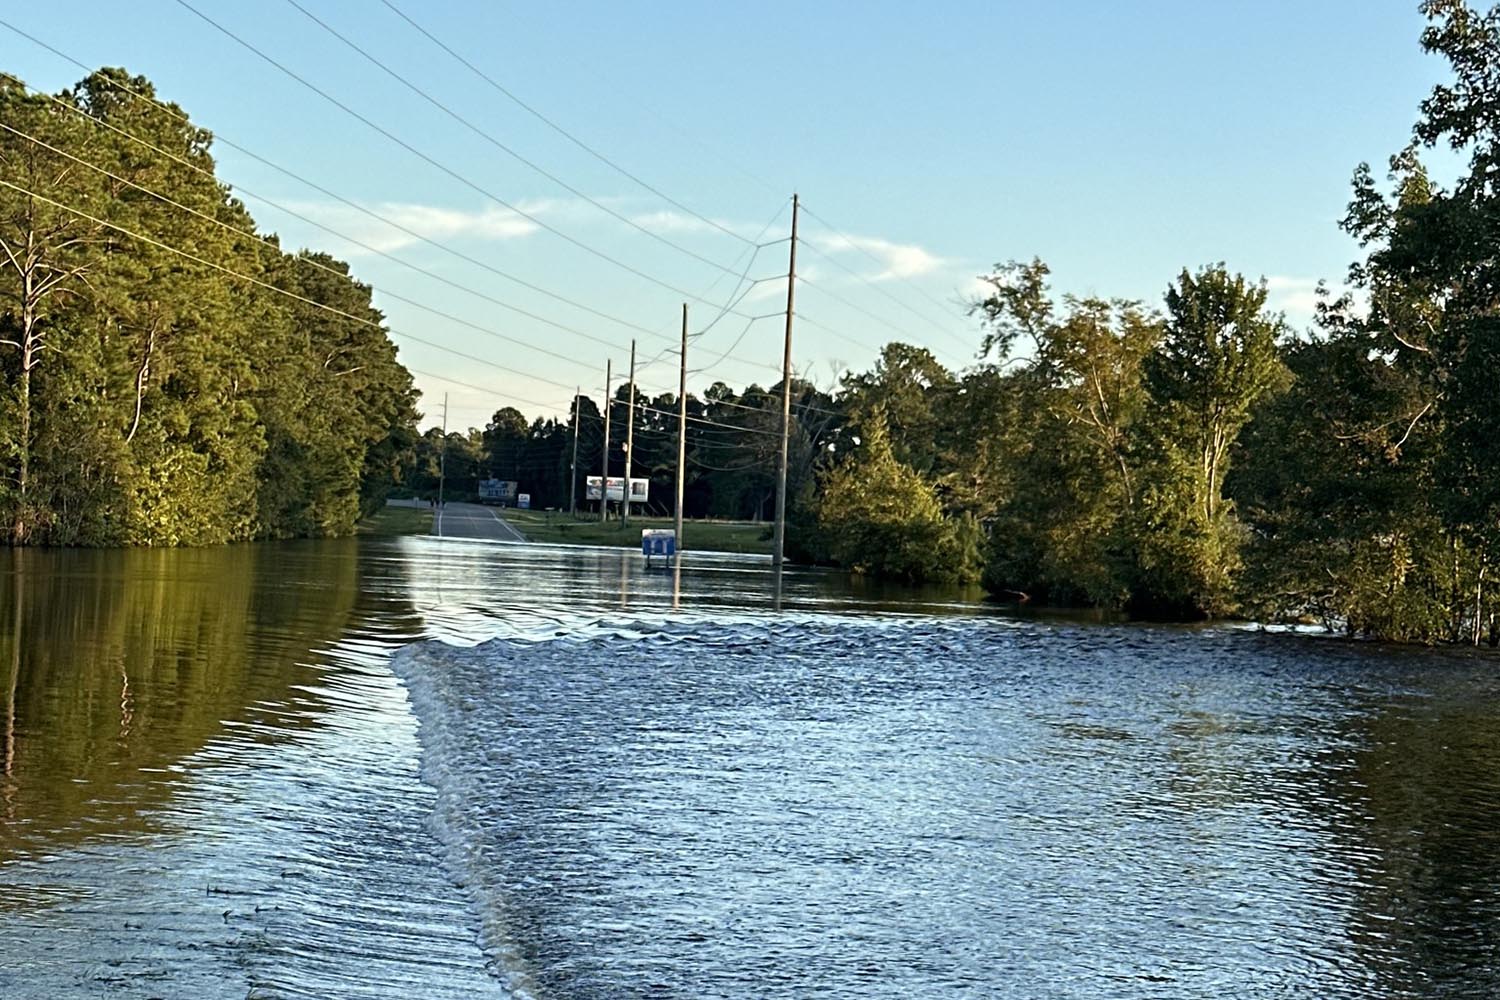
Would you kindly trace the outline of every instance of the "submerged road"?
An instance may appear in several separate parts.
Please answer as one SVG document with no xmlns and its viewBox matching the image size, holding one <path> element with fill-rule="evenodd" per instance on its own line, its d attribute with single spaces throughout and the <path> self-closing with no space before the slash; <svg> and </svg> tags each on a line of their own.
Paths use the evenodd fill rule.
<svg viewBox="0 0 1500 1000">
<path fill-rule="evenodd" d="M 434 515 L 432 534 L 444 537 L 519 542 L 528 541 L 524 536 L 502 518 L 497 508 L 476 504 L 451 502 Z"/>
</svg>

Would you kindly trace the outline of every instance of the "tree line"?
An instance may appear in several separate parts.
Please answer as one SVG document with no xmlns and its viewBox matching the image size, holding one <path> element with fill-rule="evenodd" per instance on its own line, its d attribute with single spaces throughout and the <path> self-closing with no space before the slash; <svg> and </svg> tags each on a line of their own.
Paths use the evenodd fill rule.
<svg viewBox="0 0 1500 1000">
<path fill-rule="evenodd" d="M 1230 615 L 1321 623 L 1396 641 L 1497 643 L 1496 557 L 1500 540 L 1500 162 L 1500 7 L 1479 13 L 1461 0 L 1428 0 L 1422 46 L 1446 58 L 1454 74 L 1422 103 L 1411 146 L 1392 157 L 1385 178 L 1360 165 L 1343 226 L 1365 248 L 1340 295 L 1322 290 L 1313 329 L 1296 331 L 1267 306 L 1267 288 L 1217 263 L 1180 271 L 1154 303 L 1055 294 L 1041 260 L 997 265 L 971 307 L 978 327 L 976 364 L 955 373 L 918 345 L 889 343 L 869 371 L 848 373 L 832 391 L 795 381 L 789 543 L 794 557 L 904 579 L 973 581 L 1006 598 L 1116 607 L 1170 619 Z M 716 422 L 689 431 L 688 514 L 765 518 L 774 496 L 774 452 L 780 385 L 734 392 L 720 383 L 689 409 Z M 457 436 L 474 457 L 551 506 L 567 506 L 572 421 L 535 421 L 506 409 L 485 430 Z M 638 423 L 635 473 L 653 478 L 653 497 L 671 497 L 676 422 L 652 413 Z M 581 400 L 579 477 L 597 471 L 603 444 L 597 403 Z M 1456 180 L 1443 186 L 1423 167 L 1422 151 L 1446 145 L 1465 160 Z M 609 443 L 613 474 L 623 469 L 623 420 Z M 653 410 L 676 413 L 670 395 L 647 401 Z M 418 448 L 432 460 L 441 442 L 430 436 Z"/>
<path fill-rule="evenodd" d="M 261 234 L 245 207 L 215 175 L 210 135 L 173 104 L 157 104 L 150 81 L 105 68 L 55 96 L 32 92 L 11 75 L 0 77 L 0 398 L 0 536 L 13 545 L 171 545 L 348 533 L 362 513 L 382 503 L 415 439 L 416 393 L 365 287 L 351 277 L 347 264 L 318 252 L 286 253 L 273 235 Z"/>
<path fill-rule="evenodd" d="M 441 473 L 449 499 L 476 498 L 480 480 L 492 478 L 517 482 L 517 492 L 529 494 L 534 508 L 570 509 L 575 496 L 580 510 L 587 510 L 585 479 L 603 474 L 604 422 L 601 404 L 589 395 L 578 395 L 565 418 L 539 417 L 530 420 L 514 406 L 498 409 L 483 428 L 444 432 L 432 427 L 418 441 L 403 484 L 406 491 L 428 498 L 436 496 Z M 768 521 L 774 516 L 777 459 L 779 455 L 781 384 L 765 388 L 753 384 L 740 393 L 718 381 L 701 395 L 689 395 L 684 510 L 685 517 Z M 675 510 L 679 425 L 677 395 L 669 392 L 653 396 L 636 391 L 631 476 L 650 480 L 649 499 L 642 513 L 670 516 Z M 803 381 L 794 380 L 793 447 L 789 463 L 790 491 L 811 490 L 818 465 L 816 449 L 831 442 L 843 419 L 835 397 Z M 629 386 L 622 383 L 612 397 L 609 436 L 609 475 L 622 477 L 626 470 Z M 578 442 L 576 470 L 572 465 L 575 420 Z"/>
<path fill-rule="evenodd" d="M 1328 623 L 1357 633 L 1410 641 L 1497 642 L 1494 554 L 1500 538 L 1500 264 L 1500 103 L 1500 7 L 1478 12 L 1462 0 L 1427 0 L 1423 47 L 1446 58 L 1453 74 L 1422 102 L 1412 142 L 1383 173 L 1359 166 L 1343 227 L 1363 245 L 1342 293 L 1323 292 L 1312 329 L 1295 331 L 1267 305 L 1267 288 L 1218 262 L 1180 271 L 1150 300 L 1104 299 L 1055 293 L 1042 260 L 998 264 L 974 302 L 976 362 L 956 372 L 916 344 L 888 343 L 869 370 L 848 372 L 831 388 L 793 381 L 788 546 L 793 557 L 898 579 L 976 581 L 1007 599 L 1107 606 L 1176 619 L 1229 615 Z M 395 480 L 419 494 L 436 489 L 440 457 L 455 496 L 474 491 L 480 478 L 515 479 L 538 507 L 566 508 L 608 456 L 612 475 L 624 472 L 626 387 L 614 392 L 608 442 L 600 402 L 583 396 L 563 419 L 500 409 L 483 429 L 415 434 L 415 393 L 363 285 L 326 254 L 283 252 L 214 176 L 208 132 L 139 98 L 150 82 L 105 69 L 55 97 L 33 96 L 13 78 L 0 82 L 0 371 L 0 529 L 11 543 L 169 544 L 346 532 Z M 781 385 L 735 389 L 721 382 L 688 401 L 687 516 L 768 520 L 774 507 Z M 632 474 L 651 478 L 655 512 L 671 511 L 676 470 L 677 401 L 671 393 L 638 397 Z M 1428 149 L 1455 150 L 1456 178 L 1443 184 L 1423 164 Z"/>
<path fill-rule="evenodd" d="M 1227 614 L 1321 622 L 1355 633 L 1407 641 L 1496 643 L 1500 636 L 1493 568 L 1500 536 L 1500 111 L 1500 6 L 1479 12 L 1462 0 L 1427 0 L 1422 47 L 1445 58 L 1453 74 L 1422 102 L 1411 144 L 1391 158 L 1384 179 L 1365 164 L 1357 168 L 1343 226 L 1364 248 L 1340 295 L 1323 290 L 1313 330 L 1294 331 L 1266 307 L 1266 289 L 1217 264 L 1181 273 L 1165 290 L 1159 304 L 1052 296 L 1041 262 L 1001 265 L 988 278 L 989 292 L 972 305 L 984 331 L 978 366 L 962 374 L 947 373 L 923 351 L 889 347 L 876 371 L 848 382 L 852 413 L 874 445 L 827 477 L 817 523 L 838 560 L 916 575 L 979 576 L 994 593 L 1131 608 L 1176 618 Z M 890 540 L 865 543 L 859 533 L 898 517 L 878 501 L 899 481 L 908 515 L 959 553 L 933 565 L 928 541 L 895 567 Z M 1446 146 L 1463 162 L 1451 184 L 1440 184 L 1423 164 L 1423 151 Z"/>
</svg>

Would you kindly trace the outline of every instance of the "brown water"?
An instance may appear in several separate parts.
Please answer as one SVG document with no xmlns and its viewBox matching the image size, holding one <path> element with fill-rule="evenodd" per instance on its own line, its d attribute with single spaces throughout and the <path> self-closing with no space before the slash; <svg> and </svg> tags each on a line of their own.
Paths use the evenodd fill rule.
<svg viewBox="0 0 1500 1000">
<path fill-rule="evenodd" d="M 1488 997 L 1500 993 L 1500 691 L 1493 659 L 1246 633 L 1007 618 L 951 592 L 854 587 L 836 574 L 791 574 L 778 601 L 759 560 L 698 556 L 677 573 L 645 569 L 631 552 L 489 545 L 417 538 L 162 552 L 0 552 L 0 997 L 777 996 Z"/>
</svg>

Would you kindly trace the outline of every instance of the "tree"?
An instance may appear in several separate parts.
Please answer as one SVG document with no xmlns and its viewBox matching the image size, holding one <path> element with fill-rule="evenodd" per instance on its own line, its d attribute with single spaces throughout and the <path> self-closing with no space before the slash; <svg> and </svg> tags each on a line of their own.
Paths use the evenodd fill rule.
<svg viewBox="0 0 1500 1000">
<path fill-rule="evenodd" d="M 833 561 L 860 574 L 915 581 L 973 581 L 979 577 L 978 527 L 971 518 L 951 519 L 945 517 L 930 484 L 921 475 L 895 458 L 882 414 L 877 408 L 866 420 L 865 432 L 857 451 L 827 474 L 817 508 L 819 525 Z"/>
<path fill-rule="evenodd" d="M 939 411 L 948 394 L 955 389 L 954 378 L 927 349 L 897 342 L 884 345 L 873 372 L 847 375 L 843 379 L 842 405 L 848 410 L 853 428 L 859 430 L 879 412 L 883 412 L 894 453 L 899 461 L 925 475 L 933 473 L 939 457 Z"/>
<path fill-rule="evenodd" d="M 0 195 L 0 363 L 7 391 L 0 403 L 0 517 L 13 544 L 205 544 L 256 537 L 341 534 L 381 501 L 414 440 L 415 392 L 364 286 L 352 280 L 347 266 L 322 253 L 285 254 L 215 176 L 210 134 L 174 105 L 157 99 L 149 80 L 105 68 L 55 98 L 31 98 L 12 77 L 0 84 L 7 133 L 0 140 L 6 170 Z"/>
<path fill-rule="evenodd" d="M 103 196 L 97 175 L 81 167 L 61 150 L 83 150 L 94 143 L 89 131 L 66 107 L 44 96 L 32 96 L 18 78 L 0 74 L 0 118 L 13 128 L 0 136 L 0 166 L 4 166 L 5 184 L 0 189 L 0 268 L 8 280 L 0 283 L 0 295 L 9 307 L 0 318 L 0 346 L 15 353 L 4 361 L 9 390 L 4 401 L 6 418 L 0 442 L 8 459 L 5 495 L 9 515 L 7 533 L 14 542 L 26 542 L 47 516 L 48 498 L 35 496 L 32 468 L 37 403 L 33 391 L 37 371 L 50 354 L 60 356 L 52 334 L 65 332 L 61 305 L 84 290 L 87 276 L 100 260 L 91 250 L 101 239 L 104 228 L 71 210 L 98 212 Z"/>
<path fill-rule="evenodd" d="M 1366 164 L 1356 169 L 1345 229 L 1359 239 L 1367 254 L 1350 269 L 1351 294 L 1324 306 L 1323 341 L 1299 347 L 1292 355 L 1296 379 L 1286 401 L 1256 416 L 1246 474 L 1236 484 L 1258 533 L 1250 567 L 1267 613 L 1310 611 L 1354 633 L 1412 641 L 1496 641 L 1496 604 L 1489 578 L 1493 550 L 1500 539 L 1500 490 L 1493 472 L 1500 460 L 1500 410 L 1493 376 L 1500 364 L 1500 267 L 1492 249 L 1500 239 L 1500 194 L 1494 182 L 1500 163 L 1500 110 L 1494 97 L 1500 76 L 1500 7 L 1481 14 L 1460 0 L 1428 0 L 1423 46 L 1447 58 L 1455 75 L 1422 102 L 1413 145 L 1391 157 L 1387 192 Z M 1419 147 L 1443 142 L 1468 156 L 1468 169 L 1449 190 L 1435 183 L 1421 163 Z M 1275 454 L 1292 466 L 1286 473 L 1266 468 Z"/>
<path fill-rule="evenodd" d="M 987 392 L 980 398 L 1008 397 L 1008 421 L 993 427 L 990 447 L 1006 468 L 1003 491 L 989 487 L 999 504 L 985 516 L 990 526 L 985 583 L 990 590 L 1058 601 L 1119 605 L 1131 599 L 1135 544 L 1126 515 L 1136 503 L 1145 448 L 1141 422 L 1148 399 L 1143 383 L 1143 362 L 1161 337 L 1161 322 L 1137 302 L 1063 296 L 1060 311 L 1050 298 L 1044 263 L 999 265 L 986 280 L 992 290 L 973 305 L 985 325 L 982 356 L 994 358 L 970 384 Z M 956 447 L 976 447 L 960 438 Z"/>
<path fill-rule="evenodd" d="M 1276 341 L 1283 330 L 1280 319 L 1265 313 L 1265 285 L 1252 285 L 1220 264 L 1192 273 L 1184 270 L 1165 295 L 1167 314 L 1161 337 L 1144 362 L 1145 385 L 1149 399 L 1149 485 L 1135 511 L 1136 577 L 1131 585 L 1133 606 L 1173 616 L 1230 611 L 1243 532 L 1222 494 L 1231 452 L 1257 401 L 1286 380 Z"/>
<path fill-rule="evenodd" d="M 1282 382 L 1285 375 L 1276 343 L 1284 328 L 1280 320 L 1265 313 L 1266 287 L 1251 285 L 1219 264 L 1192 274 L 1185 269 L 1166 293 L 1167 316 L 1161 337 L 1145 363 L 1146 386 L 1157 412 L 1159 431 L 1170 448 L 1187 458 L 1191 468 L 1194 505 L 1207 525 L 1216 522 L 1223 502 L 1222 491 L 1232 446 L 1260 397 Z"/>
<path fill-rule="evenodd" d="M 493 414 L 483 433 L 485 460 L 490 475 L 498 479 L 516 480 L 520 479 L 530 428 L 526 417 L 518 410 L 512 407 L 504 407 Z"/>
</svg>

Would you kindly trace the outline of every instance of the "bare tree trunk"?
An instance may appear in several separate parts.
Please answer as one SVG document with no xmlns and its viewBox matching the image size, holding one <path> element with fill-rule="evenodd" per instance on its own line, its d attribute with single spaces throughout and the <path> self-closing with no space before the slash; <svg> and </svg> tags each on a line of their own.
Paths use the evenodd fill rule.
<svg viewBox="0 0 1500 1000">
<path fill-rule="evenodd" d="M 146 342 L 141 361 L 135 381 L 135 401 L 133 422 L 125 439 L 126 444 L 131 442 L 138 430 L 142 414 L 144 391 L 149 379 L 153 353 L 158 329 L 158 323 L 153 319 L 148 328 Z"/>
<path fill-rule="evenodd" d="M 1473 634 L 1473 643 L 1476 647 L 1480 645 L 1480 639 L 1482 619 L 1482 602 L 1486 565 L 1482 556 L 1476 586 Z"/>
<path fill-rule="evenodd" d="M 32 433 L 31 378 L 37 346 L 35 337 L 36 313 L 32 292 L 33 274 L 28 270 L 23 277 L 23 296 L 21 346 L 21 363 L 18 387 L 20 413 L 19 417 L 18 464 L 18 500 L 12 532 L 12 540 L 17 543 L 24 542 L 27 531 L 26 523 L 30 465 L 30 449 Z"/>
</svg>

